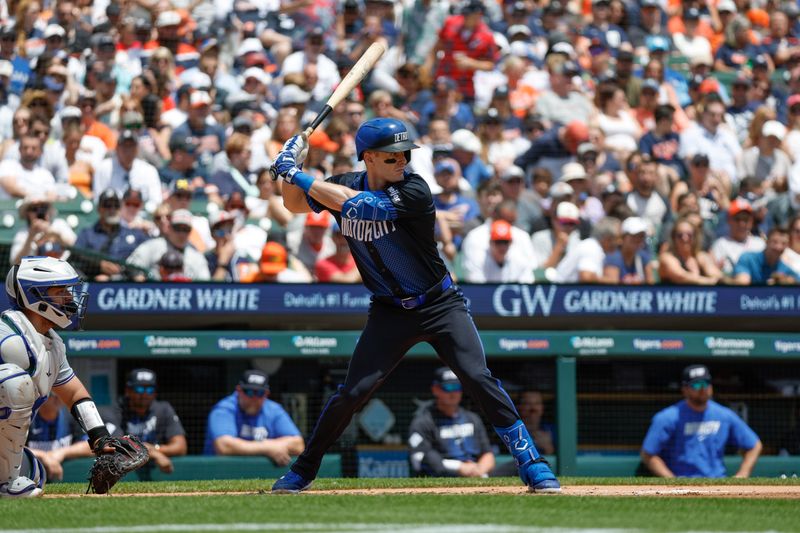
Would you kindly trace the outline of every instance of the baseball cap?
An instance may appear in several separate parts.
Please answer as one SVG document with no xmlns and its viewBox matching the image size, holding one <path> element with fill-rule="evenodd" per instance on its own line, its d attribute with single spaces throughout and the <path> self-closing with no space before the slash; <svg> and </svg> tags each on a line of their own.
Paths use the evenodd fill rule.
<svg viewBox="0 0 800 533">
<path fill-rule="evenodd" d="M 155 26 L 158 28 L 162 27 L 175 26 L 180 25 L 181 21 L 181 15 L 176 11 L 165 11 L 159 14 Z"/>
<path fill-rule="evenodd" d="M 311 98 L 311 94 L 305 91 L 297 85 L 292 84 L 290 85 L 286 85 L 281 88 L 278 99 L 281 105 L 306 104 Z"/>
<path fill-rule="evenodd" d="M 709 165 L 709 158 L 707 154 L 703 153 L 697 153 L 693 155 L 691 160 L 691 164 L 696 165 Z"/>
<path fill-rule="evenodd" d="M 176 209 L 170 216 L 170 222 L 172 226 L 177 226 L 182 225 L 191 227 L 193 223 L 193 216 L 189 210 L 183 209 Z"/>
<path fill-rule="evenodd" d="M 750 202 L 743 198 L 738 197 L 730 203 L 728 211 L 729 216 L 733 217 L 742 212 L 753 214 L 753 210 Z"/>
<path fill-rule="evenodd" d="M 455 81 L 451 78 L 444 76 L 439 76 L 435 81 L 433 90 L 435 92 L 439 90 L 449 91 L 456 89 L 456 85 Z"/>
<path fill-rule="evenodd" d="M 125 129 L 120 132 L 118 140 L 118 144 L 122 144 L 124 142 L 131 142 L 135 143 L 138 142 L 138 136 L 133 130 L 129 129 Z"/>
<path fill-rule="evenodd" d="M 646 37 L 646 46 L 650 52 L 668 52 L 670 49 L 670 44 L 669 39 L 663 36 L 659 35 L 650 35 Z"/>
<path fill-rule="evenodd" d="M 264 49 L 261 41 L 257 38 L 248 38 L 243 40 L 236 51 L 236 55 L 239 57 L 246 55 L 250 53 L 263 53 Z"/>
<path fill-rule="evenodd" d="M 190 96 L 190 107 L 194 108 L 206 106 L 210 106 L 213 102 L 210 96 L 207 92 L 203 91 L 193 91 Z"/>
<path fill-rule="evenodd" d="M 209 227 L 213 229 L 216 226 L 223 223 L 232 221 L 236 220 L 233 214 L 225 210 L 219 210 L 212 213 L 208 215 L 209 223 Z"/>
<path fill-rule="evenodd" d="M 177 193 L 183 192 L 187 193 L 191 195 L 191 191 L 190 182 L 187 178 L 180 177 L 171 181 L 168 188 L 169 190 L 169 195 L 171 196 Z"/>
<path fill-rule="evenodd" d="M 710 52 L 703 52 L 695 54 L 690 57 L 690 66 L 693 67 L 702 65 L 713 66 L 714 61 L 712 56 Z"/>
<path fill-rule="evenodd" d="M 452 133 L 451 138 L 453 149 L 458 150 L 462 150 L 473 153 L 480 153 L 482 144 L 476 135 L 472 131 L 465 129 L 459 129 Z"/>
<path fill-rule="evenodd" d="M 259 263 L 260 272 L 266 275 L 272 275 L 277 274 L 287 268 L 287 252 L 284 246 L 271 240 L 264 245 Z"/>
<path fill-rule="evenodd" d="M 121 203 L 120 197 L 116 190 L 112 188 L 107 188 L 99 195 L 97 202 L 98 206 L 102 206 L 112 201 L 117 203 L 118 208 Z"/>
<path fill-rule="evenodd" d="M 560 202 L 556 209 L 556 219 L 563 224 L 577 224 L 580 220 L 580 210 L 576 205 L 570 202 Z"/>
<path fill-rule="evenodd" d="M 786 134 L 786 128 L 781 122 L 774 120 L 769 120 L 763 124 L 761 134 L 765 137 L 773 136 L 777 138 L 782 142 Z"/>
<path fill-rule="evenodd" d="M 465 15 L 469 14 L 478 13 L 483 13 L 485 9 L 484 5 L 482 0 L 469 0 L 461 7 L 461 13 Z"/>
<path fill-rule="evenodd" d="M 658 81 L 652 78 L 647 78 L 642 82 L 641 89 L 642 91 L 646 90 L 650 90 L 654 91 L 658 93 L 660 89 L 660 85 Z"/>
<path fill-rule="evenodd" d="M 789 96 L 787 100 L 787 107 L 791 108 L 793 106 L 797 104 L 800 104 L 800 94 L 794 94 L 790 96 Z"/>
<path fill-rule="evenodd" d="M 322 211 L 318 213 L 312 211 L 307 214 L 304 225 L 307 227 L 317 227 L 328 228 L 330 225 L 330 217 L 327 211 Z"/>
<path fill-rule="evenodd" d="M 433 384 L 440 386 L 445 392 L 455 392 L 463 390 L 461 384 L 458 378 L 452 370 L 446 367 L 441 367 L 435 371 Z"/>
<path fill-rule="evenodd" d="M 172 152 L 179 151 L 184 151 L 191 154 L 195 153 L 198 147 L 196 140 L 192 137 L 175 136 L 170 139 L 169 144 L 169 150 Z"/>
<path fill-rule="evenodd" d="M 701 94 L 705 94 L 720 93 L 720 86 L 718 80 L 713 77 L 709 77 L 704 80 L 700 84 L 698 89 Z"/>
<path fill-rule="evenodd" d="M 129 387 L 133 387 L 139 385 L 156 387 L 156 375 L 154 371 L 146 368 L 138 368 L 133 370 L 128 374 L 128 378 L 126 384 Z"/>
<path fill-rule="evenodd" d="M 140 112 L 136 111 L 127 111 L 122 114 L 120 121 L 123 127 L 128 127 L 136 125 L 140 127 L 144 122 L 144 117 Z"/>
<path fill-rule="evenodd" d="M 647 234 L 649 227 L 647 222 L 641 217 L 632 216 L 627 218 L 622 222 L 621 229 L 623 235 L 636 235 L 642 233 Z"/>
<path fill-rule="evenodd" d="M 506 33 L 509 37 L 513 37 L 515 35 L 519 34 L 523 34 L 529 37 L 532 35 L 531 29 L 525 25 L 521 24 L 517 24 L 509 27 Z"/>
<path fill-rule="evenodd" d="M 750 87 L 752 83 L 751 82 L 750 76 L 746 75 L 747 74 L 740 73 L 731 83 L 732 86 L 743 86 Z"/>
<path fill-rule="evenodd" d="M 454 162 L 448 158 L 446 158 L 438 161 L 437 162 L 434 167 L 434 174 L 436 175 L 440 174 L 444 172 L 448 172 L 454 174 L 456 173 L 456 168 Z"/>
<path fill-rule="evenodd" d="M 683 11 L 683 16 L 684 20 L 698 20 L 701 15 L 700 10 L 695 7 L 691 7 Z"/>
<path fill-rule="evenodd" d="M 524 171 L 521 167 L 514 165 L 507 167 L 500 176 L 501 181 L 507 181 L 513 179 L 524 179 L 525 175 Z"/>
<path fill-rule="evenodd" d="M 66 33 L 63 27 L 57 24 L 49 24 L 45 29 L 43 37 L 46 39 L 56 36 L 65 37 Z"/>
<path fill-rule="evenodd" d="M 490 241 L 512 241 L 512 234 L 511 225 L 507 221 L 500 219 L 493 221 L 490 231 Z"/>
<path fill-rule="evenodd" d="M 752 59 L 752 67 L 755 68 L 759 67 L 762 68 L 769 68 L 769 63 L 767 57 L 763 54 L 759 54 Z"/>
<path fill-rule="evenodd" d="M 575 180 L 582 179 L 586 179 L 587 177 L 586 171 L 580 163 L 572 162 L 564 165 L 562 169 L 561 181 L 565 182 L 569 182 Z"/>
<path fill-rule="evenodd" d="M 577 152 L 577 154 L 579 157 L 592 152 L 596 154 L 600 151 L 598 147 L 594 144 L 590 142 L 584 142 L 579 145 Z"/>
<path fill-rule="evenodd" d="M 159 266 L 170 269 L 183 269 L 184 264 L 183 255 L 175 249 L 168 249 L 162 256 L 158 262 Z"/>
<path fill-rule="evenodd" d="M 269 85 L 272 80 L 270 75 L 265 71 L 261 68 L 257 67 L 251 67 L 246 69 L 243 75 L 243 79 L 246 80 L 250 78 L 253 78 L 265 85 Z"/>
<path fill-rule="evenodd" d="M 550 187 L 548 195 L 551 198 L 562 198 L 568 196 L 572 196 L 574 193 L 574 189 L 568 183 L 564 182 L 556 182 Z"/>
<path fill-rule="evenodd" d="M 36 255 L 40 256 L 44 256 L 55 257 L 61 259 L 66 259 L 65 254 L 70 253 L 65 251 L 63 246 L 57 241 L 48 240 L 39 245 L 36 249 Z"/>
<path fill-rule="evenodd" d="M 709 369 L 704 365 L 691 365 L 683 369 L 682 376 L 682 385 L 690 385 L 699 382 L 710 382 L 712 378 Z"/>
<path fill-rule="evenodd" d="M 308 139 L 310 147 L 322 149 L 324 151 L 330 153 L 334 153 L 338 152 L 340 147 L 339 144 L 332 140 L 328 134 L 323 130 L 317 128 Z"/>
<path fill-rule="evenodd" d="M 268 375 L 262 371 L 256 370 L 248 370 L 243 373 L 238 385 L 243 389 L 259 391 L 269 391 Z"/>
<path fill-rule="evenodd" d="M 733 0 L 720 0 L 717 5 L 718 12 L 728 12 L 737 13 L 737 6 Z"/>
</svg>

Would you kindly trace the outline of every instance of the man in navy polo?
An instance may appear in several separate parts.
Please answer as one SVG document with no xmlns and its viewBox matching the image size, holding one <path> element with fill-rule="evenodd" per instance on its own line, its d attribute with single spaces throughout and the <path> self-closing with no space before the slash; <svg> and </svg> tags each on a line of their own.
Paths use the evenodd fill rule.
<svg viewBox="0 0 800 533">
<path fill-rule="evenodd" d="M 236 455 L 265 456 L 278 465 L 285 466 L 291 461 L 292 456 L 297 456 L 304 450 L 305 444 L 300 432 L 286 411 L 277 403 L 268 399 L 269 393 L 268 376 L 259 370 L 248 370 L 243 375 L 233 393 L 219 401 L 212 409 L 209 415 L 204 451 L 205 455 Z"/>
<path fill-rule="evenodd" d="M 726 446 L 734 446 L 743 452 L 743 460 L 734 477 L 744 478 L 749 477 L 762 448 L 761 440 L 735 412 L 711 400 L 713 390 L 710 371 L 703 365 L 691 365 L 683 370 L 682 385 L 683 400 L 661 411 L 654 416 L 641 450 L 642 461 L 654 475 L 661 477 L 709 477 L 718 478 L 727 476 L 723 460 Z"/>
</svg>

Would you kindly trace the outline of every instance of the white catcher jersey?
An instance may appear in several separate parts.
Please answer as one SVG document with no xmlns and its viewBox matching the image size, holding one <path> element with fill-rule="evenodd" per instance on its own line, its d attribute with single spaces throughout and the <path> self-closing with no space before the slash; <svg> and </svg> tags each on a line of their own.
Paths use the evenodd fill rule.
<svg viewBox="0 0 800 533">
<path fill-rule="evenodd" d="M 7 310 L 0 315 L 0 363 L 10 363 L 15 364 L 28 372 L 37 391 L 37 404 L 45 400 L 54 386 L 60 386 L 72 379 L 75 375 L 67 360 L 64 342 L 52 328 L 46 335 L 39 334 L 21 311 Z"/>
</svg>

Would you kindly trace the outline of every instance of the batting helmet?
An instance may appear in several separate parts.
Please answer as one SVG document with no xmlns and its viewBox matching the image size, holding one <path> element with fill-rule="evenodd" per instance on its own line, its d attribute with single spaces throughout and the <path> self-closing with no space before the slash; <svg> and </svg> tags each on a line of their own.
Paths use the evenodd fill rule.
<svg viewBox="0 0 800 533">
<path fill-rule="evenodd" d="M 358 160 L 363 160 L 363 152 L 370 150 L 386 152 L 406 152 L 406 160 L 410 160 L 410 149 L 420 148 L 409 140 L 408 129 L 402 121 L 391 118 L 374 118 L 363 123 L 357 131 L 355 140 Z"/>
</svg>

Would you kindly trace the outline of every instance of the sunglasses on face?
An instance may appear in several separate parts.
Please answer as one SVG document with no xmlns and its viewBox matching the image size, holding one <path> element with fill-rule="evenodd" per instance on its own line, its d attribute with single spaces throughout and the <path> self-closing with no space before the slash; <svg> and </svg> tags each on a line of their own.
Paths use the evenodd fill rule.
<svg viewBox="0 0 800 533">
<path fill-rule="evenodd" d="M 106 202 L 108 203 L 103 203 L 98 207 L 105 209 L 118 209 L 121 207 L 119 203 L 115 202 Z"/>
<path fill-rule="evenodd" d="M 137 130 L 142 128 L 144 124 L 140 123 L 128 123 L 123 126 L 126 129 L 133 130 Z"/>
<path fill-rule="evenodd" d="M 690 386 L 692 389 L 697 391 L 702 390 L 709 387 L 710 383 L 707 381 L 697 381 L 692 383 L 691 382 Z"/>
<path fill-rule="evenodd" d="M 183 225 L 173 225 L 172 227 L 173 231 L 175 231 L 181 233 L 187 233 L 187 234 L 191 231 L 191 227 Z"/>
<path fill-rule="evenodd" d="M 142 386 L 141 385 L 133 387 L 133 391 L 137 394 L 154 394 L 155 392 L 155 387 L 153 386 Z"/>
<path fill-rule="evenodd" d="M 266 391 L 250 389 L 242 389 L 242 393 L 249 398 L 262 398 L 266 395 Z"/>
<path fill-rule="evenodd" d="M 684 239 L 684 238 L 693 239 L 694 237 L 694 233 L 692 232 L 677 232 L 676 235 L 677 238 Z"/>
<path fill-rule="evenodd" d="M 123 203 L 126 205 L 124 206 L 135 208 L 140 208 L 142 207 L 142 203 L 140 202 L 131 201 L 127 201 Z"/>
</svg>

